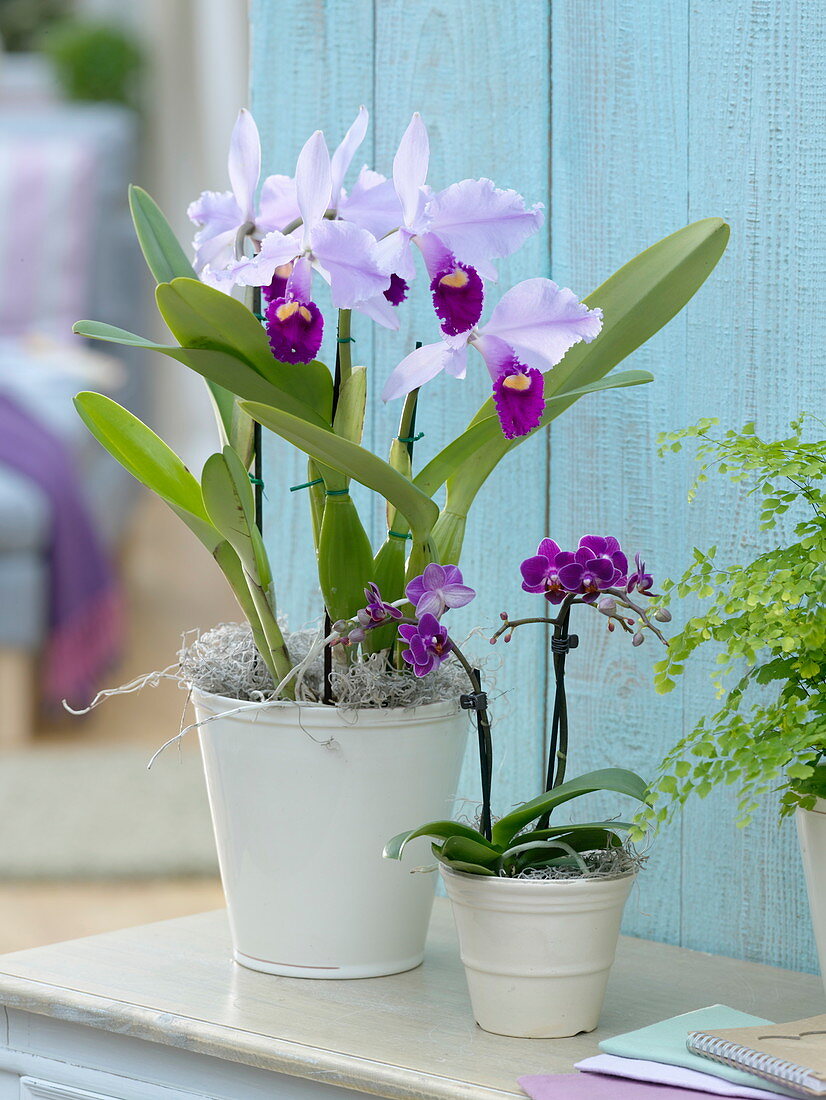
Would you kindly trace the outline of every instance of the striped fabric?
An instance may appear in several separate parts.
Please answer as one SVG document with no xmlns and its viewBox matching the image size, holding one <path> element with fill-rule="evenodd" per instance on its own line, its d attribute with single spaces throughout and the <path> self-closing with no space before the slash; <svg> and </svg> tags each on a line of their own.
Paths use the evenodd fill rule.
<svg viewBox="0 0 826 1100">
<path fill-rule="evenodd" d="M 0 335 L 13 335 L 36 330 L 58 338 L 68 339 L 73 322 L 85 312 L 88 301 L 93 232 L 96 151 L 91 143 L 51 136 L 33 136 L 20 132 L 0 132 Z"/>
</svg>

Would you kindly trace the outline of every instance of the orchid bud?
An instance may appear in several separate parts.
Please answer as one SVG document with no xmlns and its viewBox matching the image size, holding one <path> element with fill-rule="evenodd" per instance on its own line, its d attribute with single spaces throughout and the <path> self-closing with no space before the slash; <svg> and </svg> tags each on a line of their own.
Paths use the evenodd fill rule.
<svg viewBox="0 0 826 1100">
<path fill-rule="evenodd" d="M 597 605 L 599 611 L 604 614 L 611 614 L 615 612 L 617 605 L 615 600 L 611 597 L 603 597 L 599 601 Z"/>
<path fill-rule="evenodd" d="M 348 644 L 358 644 L 364 641 L 366 637 L 366 630 L 361 627 L 356 627 L 349 632 L 348 639 Z"/>
<path fill-rule="evenodd" d="M 607 625 L 608 629 L 609 632 L 613 632 L 615 629 L 615 622 L 610 620 L 609 621 Z"/>
<path fill-rule="evenodd" d="M 338 620 L 332 624 L 332 630 L 335 634 L 342 635 L 347 633 L 351 627 L 351 622 L 347 620 Z"/>
<path fill-rule="evenodd" d="M 632 639 L 632 645 L 636 647 L 642 645 L 644 642 L 644 636 L 642 632 L 638 631 L 639 632 L 635 633 Z"/>
<path fill-rule="evenodd" d="M 502 611 L 499 616 L 502 621 L 507 621 L 509 616 L 507 612 L 506 611 Z"/>
<path fill-rule="evenodd" d="M 658 608 L 654 613 L 654 617 L 657 621 L 665 623 L 670 622 L 672 618 L 671 613 L 665 608 Z"/>
</svg>

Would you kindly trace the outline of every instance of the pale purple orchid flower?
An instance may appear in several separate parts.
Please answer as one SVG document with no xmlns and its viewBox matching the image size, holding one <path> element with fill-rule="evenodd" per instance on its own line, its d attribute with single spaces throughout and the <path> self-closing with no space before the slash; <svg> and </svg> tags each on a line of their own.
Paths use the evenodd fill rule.
<svg viewBox="0 0 826 1100">
<path fill-rule="evenodd" d="M 380 265 L 375 238 L 366 230 L 352 223 L 332 219 L 325 216 L 330 208 L 334 185 L 333 166 L 322 131 L 316 131 L 305 144 L 298 158 L 295 178 L 297 202 L 302 222 L 300 228 L 287 235 L 276 229 L 265 236 L 256 255 L 238 260 L 221 273 L 215 272 L 216 278 L 243 285 L 266 286 L 272 283 L 278 269 L 295 262 L 300 257 L 305 257 L 330 285 L 334 308 L 349 308 L 382 294 L 389 284 L 389 276 Z M 336 163 L 336 179 L 340 179 L 346 155 Z"/>
<path fill-rule="evenodd" d="M 260 139 L 254 119 L 247 109 L 241 108 L 233 128 L 228 157 L 228 168 L 231 190 L 223 192 L 205 191 L 186 209 L 189 219 L 199 227 L 194 239 L 194 267 L 199 273 L 208 265 L 213 270 L 223 268 L 234 259 L 236 236 L 243 226 L 256 224 L 254 198 L 260 175 L 261 161 Z"/>
<path fill-rule="evenodd" d="M 437 563 L 429 563 L 421 575 L 412 579 L 406 587 L 406 598 L 414 605 L 416 617 L 420 619 L 427 613 L 440 618 L 447 609 L 465 606 L 475 598 L 476 594 L 475 590 L 464 584 L 461 570 L 455 565 L 441 565 Z"/>
<path fill-rule="evenodd" d="M 429 161 L 429 141 L 426 128 L 419 114 L 415 113 L 400 143 L 393 165 L 393 181 L 402 209 L 402 225 L 379 244 L 388 268 L 409 284 L 416 275 L 410 247 L 413 242 L 421 249 L 430 276 L 434 307 L 447 336 L 471 330 L 481 316 L 483 301 L 482 277 L 496 280 L 496 270 L 491 261 L 511 254 L 543 224 L 541 203 L 528 210 L 518 192 L 497 189 L 489 179 L 466 179 L 434 194 L 426 183 Z"/>
<path fill-rule="evenodd" d="M 419 348 L 406 357 L 392 372 L 382 393 L 383 400 L 388 401 L 404 395 L 428 382 L 443 370 L 459 379 L 466 375 L 468 346 L 475 348 L 483 356 L 494 384 L 494 401 L 506 438 L 523 436 L 539 425 L 544 408 L 544 391 L 540 389 L 541 375 L 559 363 L 569 349 L 580 341 L 591 342 L 603 326 L 601 309 L 588 309 L 570 290 L 542 277 L 520 282 L 503 295 L 486 323 L 467 332 L 445 337 L 442 341 Z"/>
</svg>

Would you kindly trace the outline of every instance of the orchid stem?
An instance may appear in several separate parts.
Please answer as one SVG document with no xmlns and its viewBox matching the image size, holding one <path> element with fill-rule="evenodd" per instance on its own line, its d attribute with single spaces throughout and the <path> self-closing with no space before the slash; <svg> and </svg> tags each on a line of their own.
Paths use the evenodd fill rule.
<svg viewBox="0 0 826 1100">
<path fill-rule="evenodd" d="M 476 714 L 480 767 L 482 798 L 480 817 L 480 830 L 489 842 L 491 838 L 492 829 L 491 808 L 491 799 L 493 751 L 489 717 L 482 687 L 480 670 L 473 668 L 456 643 L 452 643 L 451 652 L 456 656 L 467 675 L 473 689 L 472 696 L 475 702 L 472 708 Z"/>
<path fill-rule="evenodd" d="M 338 315 L 337 371 L 337 386 L 335 392 L 333 414 L 334 414 L 341 386 L 345 383 L 352 373 L 351 333 L 351 311 L 347 309 L 341 309 Z"/>
</svg>

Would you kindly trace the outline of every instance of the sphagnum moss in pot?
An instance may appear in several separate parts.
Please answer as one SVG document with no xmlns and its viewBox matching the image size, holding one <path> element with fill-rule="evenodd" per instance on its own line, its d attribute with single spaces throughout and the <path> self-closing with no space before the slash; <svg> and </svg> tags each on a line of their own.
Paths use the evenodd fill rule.
<svg viewBox="0 0 826 1100">
<path fill-rule="evenodd" d="M 564 675 L 567 652 L 579 642 L 568 630 L 571 607 L 587 603 L 607 618 L 608 630 L 624 629 L 638 646 L 649 631 L 665 642 L 657 623 L 670 620 L 670 612 L 659 606 L 642 606 L 652 597 L 652 579 L 638 557 L 632 573 L 616 538 L 584 535 L 575 551 L 563 551 L 550 538 L 541 541 L 536 555 L 522 562 L 523 589 L 543 596 L 558 609 L 554 616 L 511 620 L 505 612 L 497 635 L 509 641 L 516 628 L 531 623 L 551 624 L 555 688 L 546 791 L 492 823 L 490 812 L 491 747 L 480 739 L 484 798 L 478 829 L 452 820 L 434 821 L 398 835 L 386 845 L 385 857 L 400 860 L 409 843 L 429 836 L 452 906 L 474 1014 L 481 1028 L 495 1033 L 530 1038 L 560 1038 L 597 1027 L 616 947 L 624 905 L 635 880 L 640 860 L 622 836 L 633 824 L 617 819 L 558 824 L 551 815 L 571 800 L 595 792 L 614 792 L 645 803 L 646 782 L 627 768 L 606 768 L 565 780 L 568 736 Z"/>
<path fill-rule="evenodd" d="M 347 192 L 342 185 L 368 126 L 363 108 L 331 158 L 322 132 L 313 133 L 299 154 L 294 177 L 269 175 L 259 191 L 261 148 L 253 118 L 242 109 L 232 136 L 229 161 L 230 192 L 205 192 L 188 210 L 197 230 L 192 265 L 151 197 L 136 187 L 129 195 L 138 237 L 154 278 L 159 311 L 178 344 L 162 345 L 100 322 L 80 321 L 74 331 L 88 337 L 155 350 L 204 376 L 213 399 L 221 444 L 198 480 L 150 429 L 106 396 L 84 392 L 75 399 L 80 414 L 101 445 L 174 510 L 212 554 L 236 596 L 269 679 L 254 700 L 221 686 L 221 676 L 193 692 L 236 958 L 253 969 L 330 978 L 398 972 L 421 961 L 433 883 L 381 861 L 384 839 L 410 820 L 446 814 L 454 793 L 468 725 L 449 674 L 426 706 L 392 704 L 415 678 L 397 640 L 397 621 L 387 608 L 404 611 L 415 578 L 442 578 L 442 612 L 468 596 L 458 570 L 468 509 L 499 460 L 586 393 L 650 382 L 646 371 L 608 372 L 680 310 L 706 278 L 726 246 L 729 228 L 717 218 L 693 223 L 640 254 L 584 301 L 545 278 L 532 278 L 508 289 L 482 325 L 485 285 L 495 260 L 513 253 L 542 226 L 542 210 L 486 179 L 463 180 L 437 192 L 426 185 L 429 140 L 421 118 L 414 114 L 395 155 L 391 180 L 364 169 Z M 306 668 L 278 619 L 273 575 L 262 536 L 261 436 L 272 431 L 307 455 L 307 478 L 288 499 L 309 505 L 325 623 L 318 642 L 334 635 L 333 624 L 353 620 L 344 645 L 328 650 L 319 689 L 309 690 Z M 386 461 L 362 446 L 369 370 L 352 362 L 351 311 L 393 330 L 416 269 L 415 251 L 423 257 L 441 339 L 409 353 L 392 372 L 381 396 L 405 399 Z M 492 395 L 457 438 L 448 442 L 413 475 L 418 388 L 441 371 L 463 377 L 471 346 L 492 375 Z M 387 511 L 387 535 L 378 550 L 372 546 L 349 490 L 351 478 L 376 493 Z M 337 317 L 335 370 L 317 359 L 326 323 L 313 292 L 314 272 L 327 284 Z M 366 663 L 393 687 L 345 702 L 336 691 Z M 287 489 L 270 484 L 267 495 L 275 510 L 286 507 Z M 433 499 L 445 485 L 442 508 Z"/>
</svg>

